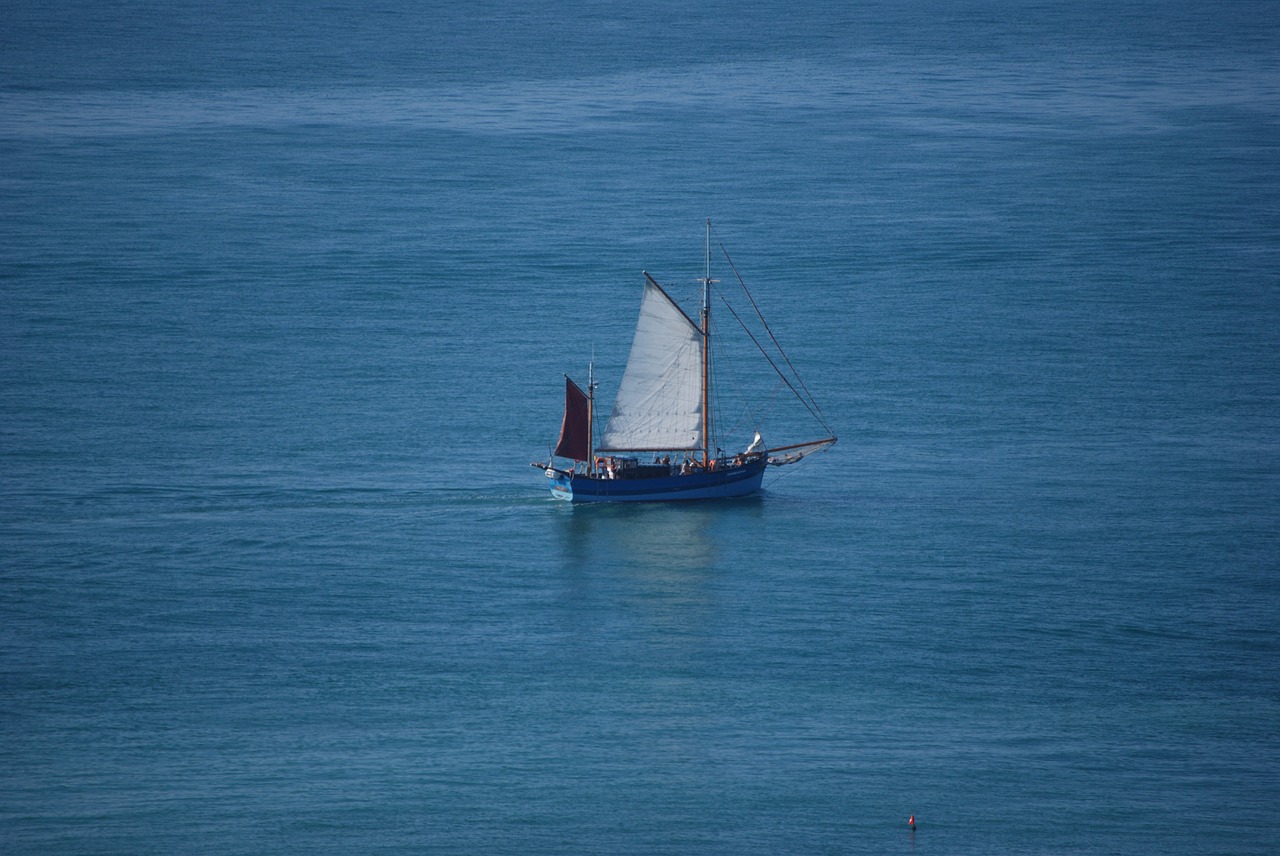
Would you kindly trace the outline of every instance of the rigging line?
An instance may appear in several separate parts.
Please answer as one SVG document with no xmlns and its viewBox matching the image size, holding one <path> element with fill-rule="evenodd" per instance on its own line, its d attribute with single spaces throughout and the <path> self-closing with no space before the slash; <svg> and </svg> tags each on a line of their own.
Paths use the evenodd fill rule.
<svg viewBox="0 0 1280 856">
<path fill-rule="evenodd" d="M 808 397 L 808 403 L 812 405 L 810 411 L 821 425 L 830 433 L 835 434 L 825 420 L 825 414 L 821 414 L 821 408 L 780 344 L 777 340 L 750 292 L 723 245 L 720 244 L 721 250 L 734 273 L 758 318 L 785 362 Z M 783 375 L 775 366 L 775 370 L 781 376 Z M 804 400 L 797 391 L 797 398 Z"/>
<path fill-rule="evenodd" d="M 804 454 L 800 460 L 793 462 L 798 465 L 802 464 L 805 460 L 828 450 L 831 446 L 831 443 L 818 448 L 811 452 Z M 790 476 L 799 471 L 798 467 L 796 471 L 784 471 L 774 474 L 768 483 L 765 487 L 770 487 L 782 479 Z"/>
<path fill-rule="evenodd" d="M 749 413 L 756 421 L 758 425 L 762 426 L 770 417 L 774 409 L 777 404 L 778 394 L 785 384 L 785 379 L 780 377 L 778 382 L 772 387 L 767 396 L 763 400 L 763 406 L 760 408 L 746 407 Z"/>
<path fill-rule="evenodd" d="M 806 408 L 810 413 L 828 433 L 834 434 L 823 418 L 819 415 L 805 398 L 797 391 L 792 383 L 778 367 L 774 360 L 765 349 L 761 346 L 759 342 L 728 302 L 722 295 L 718 295 L 726 308 L 742 328 L 781 379 Z M 798 373 L 796 373 L 797 380 L 800 379 Z M 793 373 L 796 371 L 792 368 Z M 801 384 L 803 387 L 803 380 Z"/>
<path fill-rule="evenodd" d="M 718 408 L 721 397 L 721 392 L 727 388 L 731 391 L 734 399 L 742 399 L 733 402 L 741 412 L 736 421 L 729 431 L 735 431 L 743 425 L 744 419 L 748 419 L 753 423 L 753 427 L 759 428 L 760 421 L 744 392 L 746 386 L 735 371 L 733 360 L 720 358 L 713 366 L 717 378 L 716 391 Z M 719 349 L 716 353 L 724 355 L 724 336 L 717 338 L 715 347 Z M 726 431 L 721 431 L 721 436 L 725 435 Z"/>
<path fill-rule="evenodd" d="M 719 244 L 721 250 L 739 282 L 744 292 L 773 343 L 813 404 L 820 414 L 821 409 L 812 394 L 808 389 L 799 373 L 789 359 L 764 318 L 727 251 L 722 244 Z M 824 418 L 814 415 L 829 433 L 834 434 Z"/>
<path fill-rule="evenodd" d="M 762 412 L 760 421 L 763 423 L 765 419 L 769 418 L 778 402 L 778 395 L 785 383 L 785 379 L 780 377 L 778 382 L 774 385 L 765 401 L 765 405 Z"/>
<path fill-rule="evenodd" d="M 707 435 L 705 439 L 714 449 L 723 441 L 723 431 L 720 424 L 721 408 L 721 375 L 724 363 L 722 342 L 718 336 L 707 338 L 707 359 L 706 363 L 707 377 Z"/>
<path fill-rule="evenodd" d="M 747 385 L 743 383 L 735 370 L 735 360 L 721 359 L 716 367 L 717 377 L 727 376 L 727 380 L 721 380 L 717 386 L 717 390 L 731 389 L 734 394 L 732 403 L 735 414 L 735 421 L 728 431 L 722 431 L 721 436 L 738 431 L 745 425 L 750 425 L 753 430 L 763 430 L 763 420 L 753 402 L 752 396 L 746 394 Z M 774 397 L 783 385 L 780 379 L 769 395 Z M 727 337 L 721 336 L 717 346 L 723 349 Z"/>
</svg>

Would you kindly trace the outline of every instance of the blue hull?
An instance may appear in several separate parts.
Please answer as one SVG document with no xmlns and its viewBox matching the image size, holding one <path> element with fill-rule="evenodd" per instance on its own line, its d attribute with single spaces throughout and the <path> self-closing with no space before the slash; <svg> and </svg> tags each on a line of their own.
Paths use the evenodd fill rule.
<svg viewBox="0 0 1280 856">
<path fill-rule="evenodd" d="M 742 497 L 752 494 L 760 488 L 766 464 L 766 460 L 760 459 L 743 465 L 710 472 L 701 472 L 666 477 L 627 479 L 600 479 L 581 475 L 571 476 L 557 472 L 550 490 L 555 498 L 576 503 L 593 502 L 664 501 L 685 501 Z"/>
</svg>

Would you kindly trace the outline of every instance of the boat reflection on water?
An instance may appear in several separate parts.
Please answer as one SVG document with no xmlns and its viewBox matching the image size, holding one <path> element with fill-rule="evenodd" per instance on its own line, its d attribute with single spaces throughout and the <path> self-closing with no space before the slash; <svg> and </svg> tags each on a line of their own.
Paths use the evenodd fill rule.
<svg viewBox="0 0 1280 856">
<path fill-rule="evenodd" d="M 745 530 L 762 526 L 766 495 L 758 495 L 713 503 L 656 503 L 615 505 L 563 506 L 550 523 L 560 544 L 562 575 L 567 584 L 566 599 L 593 607 L 587 613 L 597 615 L 603 600 L 612 602 L 606 612 L 622 609 L 629 615 L 670 632 L 701 634 L 706 610 L 711 608 L 716 568 L 723 568 L 745 538 Z"/>
</svg>

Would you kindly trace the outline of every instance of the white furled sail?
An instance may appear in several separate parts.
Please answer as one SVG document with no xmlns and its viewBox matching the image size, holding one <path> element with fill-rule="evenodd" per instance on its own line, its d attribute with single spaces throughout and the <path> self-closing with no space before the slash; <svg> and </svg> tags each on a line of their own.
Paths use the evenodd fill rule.
<svg viewBox="0 0 1280 856">
<path fill-rule="evenodd" d="M 693 450 L 702 448 L 703 406 L 702 383 L 704 337 L 702 332 L 650 276 L 645 274 L 646 280 L 638 322 L 626 368 L 598 451 L 640 451 Z"/>
</svg>

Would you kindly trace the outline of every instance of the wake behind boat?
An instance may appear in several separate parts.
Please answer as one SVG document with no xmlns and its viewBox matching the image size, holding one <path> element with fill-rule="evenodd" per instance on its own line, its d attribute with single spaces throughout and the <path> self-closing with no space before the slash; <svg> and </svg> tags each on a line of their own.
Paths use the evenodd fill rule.
<svg viewBox="0 0 1280 856">
<path fill-rule="evenodd" d="M 824 438 L 766 448 L 758 428 L 749 444 L 733 455 L 719 448 L 712 417 L 711 312 L 712 280 L 710 267 L 711 225 L 707 220 L 706 273 L 702 279 L 702 303 L 697 324 L 646 271 L 640 311 L 627 365 L 599 445 L 595 444 L 594 423 L 595 383 L 593 367 L 585 391 L 566 376 L 565 409 L 560 435 L 549 463 L 532 463 L 550 477 L 553 497 L 572 502 L 689 500 L 743 497 L 758 491 L 767 467 L 792 464 L 837 442 L 815 402 L 769 330 L 768 336 L 790 373 L 786 375 L 745 324 L 741 325 L 777 374 L 827 434 Z M 754 310 L 755 302 L 737 277 Z M 557 467 L 557 456 L 572 462 Z M 769 326 L 755 309 L 766 332 Z M 742 324 L 740 316 L 730 307 L 731 314 Z"/>
</svg>

